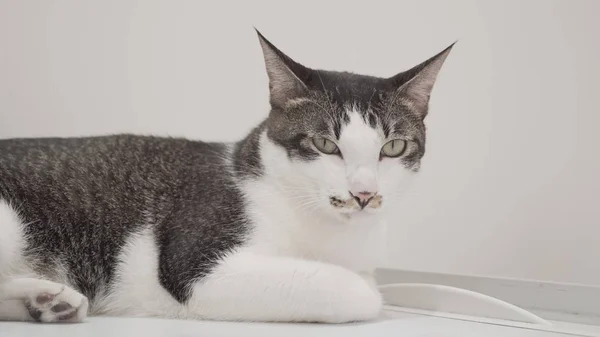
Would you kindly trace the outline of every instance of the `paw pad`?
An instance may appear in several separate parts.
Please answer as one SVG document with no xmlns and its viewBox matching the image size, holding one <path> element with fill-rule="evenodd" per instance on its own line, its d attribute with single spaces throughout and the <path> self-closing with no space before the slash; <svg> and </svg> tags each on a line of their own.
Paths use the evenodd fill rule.
<svg viewBox="0 0 600 337">
<path fill-rule="evenodd" d="M 65 311 L 72 308 L 72 306 L 68 303 L 64 302 L 60 302 L 59 304 L 54 305 L 51 309 L 53 312 L 58 313 Z"/>
<path fill-rule="evenodd" d="M 40 293 L 36 298 L 36 303 L 43 305 L 48 303 L 52 301 L 54 298 L 56 296 L 48 293 Z"/>
</svg>

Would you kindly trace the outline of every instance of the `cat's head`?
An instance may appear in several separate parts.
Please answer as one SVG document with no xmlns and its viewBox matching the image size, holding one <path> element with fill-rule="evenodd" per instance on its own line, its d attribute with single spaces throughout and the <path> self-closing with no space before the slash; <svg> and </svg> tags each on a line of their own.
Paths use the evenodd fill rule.
<svg viewBox="0 0 600 337">
<path fill-rule="evenodd" d="M 427 114 L 429 98 L 437 75 L 452 46 L 409 70 L 388 78 L 381 78 L 350 73 L 314 70 L 295 62 L 258 33 L 265 60 L 269 81 L 271 111 L 266 122 L 267 131 L 261 143 L 262 161 L 269 176 L 288 196 L 297 207 L 308 212 L 326 212 L 342 218 L 349 218 L 378 212 L 383 207 L 388 207 L 402 195 L 411 179 L 418 170 L 425 151 L 425 126 L 423 121 Z"/>
</svg>

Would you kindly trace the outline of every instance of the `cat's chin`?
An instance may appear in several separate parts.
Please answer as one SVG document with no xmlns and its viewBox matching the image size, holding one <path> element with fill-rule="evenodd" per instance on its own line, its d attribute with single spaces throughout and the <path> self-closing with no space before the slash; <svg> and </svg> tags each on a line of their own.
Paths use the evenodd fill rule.
<svg viewBox="0 0 600 337">
<path fill-rule="evenodd" d="M 363 210 L 358 210 L 347 212 L 341 212 L 337 213 L 339 218 L 346 222 L 353 222 L 356 220 L 366 220 L 375 218 L 382 213 L 379 209 L 365 209 Z"/>
</svg>

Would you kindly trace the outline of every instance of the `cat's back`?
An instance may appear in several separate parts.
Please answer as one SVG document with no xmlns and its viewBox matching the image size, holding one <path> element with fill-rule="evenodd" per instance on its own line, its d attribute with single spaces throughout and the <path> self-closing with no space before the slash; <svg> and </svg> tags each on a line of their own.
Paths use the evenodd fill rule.
<svg viewBox="0 0 600 337">
<path fill-rule="evenodd" d="M 37 205 L 43 200 L 53 201 L 65 208 L 79 208 L 83 206 L 77 201 L 94 203 L 98 206 L 123 200 L 111 200 L 111 198 L 121 199 L 117 195 L 130 195 L 133 190 L 145 191 L 149 188 L 158 189 L 162 188 L 153 180 L 159 180 L 161 185 L 170 184 L 168 177 L 176 178 L 181 167 L 186 165 L 176 161 L 177 157 L 186 160 L 181 154 L 189 142 L 184 140 L 126 135 L 79 138 L 29 138 L 0 140 L 0 198 L 19 203 L 28 203 L 33 202 Z"/>
<path fill-rule="evenodd" d="M 90 165 L 109 165 L 120 160 L 120 167 L 128 163 L 140 163 L 144 160 L 168 161 L 170 156 L 176 155 L 193 142 L 183 139 L 122 134 L 116 135 L 88 137 L 54 138 L 24 138 L 0 139 L 0 164 L 5 168 L 19 167 L 24 168 L 46 168 L 57 167 L 68 168 L 67 163 L 78 163 L 80 167 Z M 209 145 L 205 143 L 198 143 L 202 145 Z"/>
<path fill-rule="evenodd" d="M 85 212 L 89 216 L 96 208 L 106 212 L 123 208 L 136 209 L 147 206 L 157 199 L 170 200 L 191 185 L 231 179 L 227 174 L 228 156 L 227 146 L 223 144 L 192 141 L 180 138 L 169 138 L 123 134 L 106 136 L 75 138 L 28 138 L 0 140 L 0 198 L 14 204 L 33 204 L 30 208 L 55 214 L 54 208 L 73 210 Z M 199 176 L 207 176 L 211 179 L 192 179 Z M 34 214 L 33 218 L 39 219 L 42 214 Z M 27 217 L 33 211 L 25 211 Z"/>
<path fill-rule="evenodd" d="M 0 139 L 0 186 L 15 176 L 27 176 L 30 181 L 38 178 L 55 179 L 65 183 L 72 179 L 84 179 L 90 181 L 109 178 L 116 180 L 130 178 L 136 174 L 142 174 L 149 178 L 162 173 L 172 176 L 191 167 L 200 167 L 206 165 L 220 165 L 227 155 L 226 146 L 222 144 L 201 142 L 178 138 L 169 138 L 123 134 L 117 135 L 75 138 L 26 138 Z"/>
</svg>

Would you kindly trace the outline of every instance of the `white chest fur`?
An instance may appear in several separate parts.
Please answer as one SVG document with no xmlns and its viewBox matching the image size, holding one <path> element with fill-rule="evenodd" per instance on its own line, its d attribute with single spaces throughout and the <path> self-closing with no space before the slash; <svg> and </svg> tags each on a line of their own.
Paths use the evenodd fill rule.
<svg viewBox="0 0 600 337">
<path fill-rule="evenodd" d="M 361 219 L 354 218 L 346 221 L 328 217 L 320 213 L 298 210 L 294 202 L 289 200 L 267 181 L 260 180 L 247 183 L 244 188 L 247 193 L 257 196 L 250 201 L 249 210 L 254 227 L 251 238 L 244 250 L 263 254 L 294 257 L 336 264 L 357 272 L 372 272 L 383 257 L 385 250 L 385 238 L 386 224 L 382 217 L 370 215 Z"/>
</svg>

